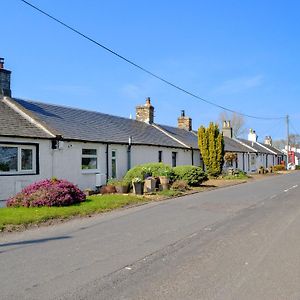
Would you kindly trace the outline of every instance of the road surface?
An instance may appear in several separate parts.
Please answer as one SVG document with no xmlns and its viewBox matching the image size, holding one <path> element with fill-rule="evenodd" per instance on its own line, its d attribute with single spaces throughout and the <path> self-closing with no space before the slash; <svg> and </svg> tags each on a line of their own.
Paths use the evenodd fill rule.
<svg viewBox="0 0 300 300">
<path fill-rule="evenodd" d="M 291 174 L 271 177 L 262 180 L 179 198 L 118 211 L 90 218 L 73 220 L 56 226 L 39 228 L 19 233 L 0 235 L 0 299 L 252 299 L 300 299 L 300 199 L 299 195 L 300 171 Z"/>
</svg>

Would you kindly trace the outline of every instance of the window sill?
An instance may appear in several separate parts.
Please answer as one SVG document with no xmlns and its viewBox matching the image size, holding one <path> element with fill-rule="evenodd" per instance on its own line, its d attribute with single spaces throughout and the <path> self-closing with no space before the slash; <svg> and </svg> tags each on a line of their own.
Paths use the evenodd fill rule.
<svg viewBox="0 0 300 300">
<path fill-rule="evenodd" d="M 85 174 L 96 174 L 100 173 L 100 170 L 92 169 L 90 170 L 82 170 L 82 172 L 80 173 Z"/>
<path fill-rule="evenodd" d="M 21 176 L 34 175 L 38 175 L 36 171 L 31 171 L 29 172 L 0 172 L 0 176 Z"/>
</svg>

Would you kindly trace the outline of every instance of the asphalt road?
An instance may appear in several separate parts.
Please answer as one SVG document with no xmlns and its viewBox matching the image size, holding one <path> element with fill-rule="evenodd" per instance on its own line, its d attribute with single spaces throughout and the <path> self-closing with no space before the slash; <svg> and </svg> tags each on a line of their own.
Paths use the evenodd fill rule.
<svg viewBox="0 0 300 300">
<path fill-rule="evenodd" d="M 55 226 L 39 228 L 21 233 L 0 235 L 0 299 L 252 299 L 300 299 L 300 199 L 299 195 L 300 179 L 300 171 L 292 174 L 270 177 L 263 180 L 226 188 L 146 205 L 85 219 L 79 219 Z"/>
</svg>

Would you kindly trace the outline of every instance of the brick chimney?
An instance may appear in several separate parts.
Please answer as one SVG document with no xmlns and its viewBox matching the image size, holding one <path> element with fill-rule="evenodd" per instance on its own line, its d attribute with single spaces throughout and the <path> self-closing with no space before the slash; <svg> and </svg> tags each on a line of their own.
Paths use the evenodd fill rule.
<svg viewBox="0 0 300 300">
<path fill-rule="evenodd" d="M 250 129 L 249 132 L 248 137 L 248 141 L 257 142 L 258 137 L 256 133 L 253 129 Z"/>
<path fill-rule="evenodd" d="M 11 97 L 10 82 L 11 75 L 11 71 L 4 69 L 4 58 L 0 58 L 0 96 L 6 96 Z"/>
<path fill-rule="evenodd" d="M 192 129 L 192 119 L 188 117 L 185 116 L 185 112 L 183 109 L 181 112 L 181 115 L 178 119 L 178 128 L 183 129 L 189 131 L 193 130 Z"/>
<path fill-rule="evenodd" d="M 271 136 L 266 136 L 264 142 L 264 144 L 272 146 L 272 140 Z"/>
<path fill-rule="evenodd" d="M 154 108 L 151 104 L 150 96 L 146 98 L 146 102 L 144 105 L 138 106 L 136 108 L 136 120 L 141 121 L 146 123 L 151 124 L 154 122 Z"/>
<path fill-rule="evenodd" d="M 225 136 L 231 138 L 233 137 L 233 131 L 231 125 L 231 121 L 228 121 L 224 120 L 223 123 L 222 132 L 224 137 Z"/>
</svg>

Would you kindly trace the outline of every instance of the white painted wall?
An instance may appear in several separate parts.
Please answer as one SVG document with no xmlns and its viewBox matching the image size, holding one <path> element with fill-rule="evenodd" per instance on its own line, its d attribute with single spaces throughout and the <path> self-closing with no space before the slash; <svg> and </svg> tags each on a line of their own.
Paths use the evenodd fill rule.
<svg viewBox="0 0 300 300">
<path fill-rule="evenodd" d="M 94 189 L 96 184 L 96 174 L 102 174 L 103 184 L 106 182 L 106 154 L 107 148 L 106 144 L 96 143 L 70 142 L 64 142 L 63 149 L 57 150 L 51 149 L 51 140 L 10 138 L 0 137 L 0 142 L 39 143 L 39 152 L 40 174 L 36 175 L 16 175 L 10 176 L 4 175 L 0 176 L 0 200 L 9 198 L 14 195 L 26 186 L 39 180 L 54 177 L 65 179 L 78 185 L 80 189 L 85 189 L 89 188 Z M 133 145 L 131 148 L 131 167 L 140 164 L 151 162 L 158 162 L 158 151 L 162 151 L 163 162 L 170 165 L 172 164 L 172 152 L 177 152 L 177 165 L 191 165 L 192 161 L 192 151 L 189 149 L 184 149 L 150 146 L 141 146 Z M 108 178 L 111 178 L 111 168 L 112 150 L 116 150 L 117 164 L 117 177 L 122 178 L 127 171 L 127 145 L 116 145 L 110 144 L 108 148 Z M 82 148 L 97 149 L 98 165 L 97 170 L 81 170 Z M 194 165 L 200 165 L 200 152 L 194 149 Z"/>
<path fill-rule="evenodd" d="M 36 175 L 22 175 L 6 176 L 0 175 L 0 200 L 4 200 L 18 192 L 27 185 L 45 178 L 50 178 L 52 175 L 52 166 L 51 143 L 49 140 L 25 139 L 20 139 L 5 137 L 0 137 L 0 145 L 2 141 L 3 142 L 34 143 L 39 143 L 40 165 L 40 174 Z"/>
</svg>

